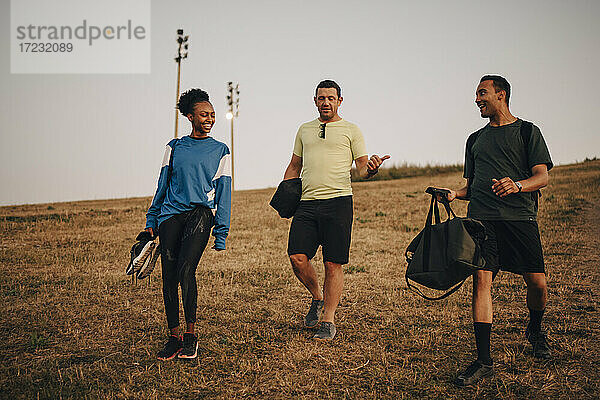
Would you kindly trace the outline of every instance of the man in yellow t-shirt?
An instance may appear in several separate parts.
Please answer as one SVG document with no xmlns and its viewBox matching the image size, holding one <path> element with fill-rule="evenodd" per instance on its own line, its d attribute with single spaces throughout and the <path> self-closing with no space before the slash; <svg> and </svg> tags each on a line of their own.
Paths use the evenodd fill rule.
<svg viewBox="0 0 600 400">
<path fill-rule="evenodd" d="M 335 81 L 325 80 L 317 85 L 314 101 L 319 113 L 319 118 L 301 125 L 296 136 L 292 158 L 284 174 L 284 180 L 302 177 L 302 198 L 291 224 L 288 243 L 288 253 L 295 275 L 312 295 L 312 302 L 305 319 L 305 327 L 316 328 L 323 312 L 321 326 L 312 338 L 319 339 L 334 339 L 336 332 L 334 315 L 340 299 L 343 285 L 343 274 L 342 265 L 348 263 L 353 217 L 352 192 L 350 174 L 353 160 L 361 177 L 370 178 L 376 174 L 380 165 L 391 156 L 380 157 L 373 155 L 369 160 L 362 134 L 357 126 L 342 119 L 338 114 L 338 109 L 342 102 L 341 89 Z M 322 292 L 316 274 L 311 262 L 320 244 L 322 248 L 325 273 L 324 288 Z"/>
</svg>

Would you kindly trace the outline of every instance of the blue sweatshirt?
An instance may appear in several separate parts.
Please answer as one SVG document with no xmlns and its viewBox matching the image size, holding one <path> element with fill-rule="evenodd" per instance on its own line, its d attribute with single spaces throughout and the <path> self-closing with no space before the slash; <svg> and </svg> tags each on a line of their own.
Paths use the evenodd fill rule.
<svg viewBox="0 0 600 400">
<path fill-rule="evenodd" d="M 161 168 L 156 192 L 151 205 L 146 215 L 146 226 L 155 229 L 164 221 L 170 217 L 193 209 L 198 206 L 205 206 L 213 210 L 215 222 L 212 233 L 215 238 L 215 249 L 225 249 L 225 241 L 229 231 L 231 208 L 231 189 L 230 152 L 227 145 L 210 137 L 199 139 L 185 136 L 179 139 L 173 139 L 167 144 Z M 171 178 L 168 184 L 169 162 L 173 151 Z"/>
</svg>

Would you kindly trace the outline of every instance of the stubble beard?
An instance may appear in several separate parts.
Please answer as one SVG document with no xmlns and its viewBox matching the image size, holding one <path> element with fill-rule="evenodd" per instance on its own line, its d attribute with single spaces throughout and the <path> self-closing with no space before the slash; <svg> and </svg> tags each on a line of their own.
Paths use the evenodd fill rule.
<svg viewBox="0 0 600 400">
<path fill-rule="evenodd" d="M 332 110 L 330 110 L 324 111 L 328 113 L 326 114 L 320 110 L 319 113 L 320 115 L 320 119 L 323 121 L 328 121 L 332 119 L 333 119 L 334 115 Z"/>
</svg>

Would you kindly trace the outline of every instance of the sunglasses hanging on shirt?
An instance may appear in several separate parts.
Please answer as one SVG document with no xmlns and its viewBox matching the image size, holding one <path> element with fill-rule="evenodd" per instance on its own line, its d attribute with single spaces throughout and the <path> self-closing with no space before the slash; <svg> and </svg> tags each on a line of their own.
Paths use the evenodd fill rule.
<svg viewBox="0 0 600 400">
<path fill-rule="evenodd" d="M 321 139 L 325 139 L 325 132 L 326 124 L 320 124 L 320 127 L 319 136 Z"/>
</svg>

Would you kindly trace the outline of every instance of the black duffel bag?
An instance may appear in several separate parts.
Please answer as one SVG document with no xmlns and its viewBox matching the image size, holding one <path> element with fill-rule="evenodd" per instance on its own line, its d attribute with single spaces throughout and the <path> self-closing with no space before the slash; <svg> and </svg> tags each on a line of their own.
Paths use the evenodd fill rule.
<svg viewBox="0 0 600 400">
<path fill-rule="evenodd" d="M 299 205 L 302 193 L 302 185 L 301 178 L 290 178 L 292 179 L 283 180 L 279 185 L 269 204 L 275 209 L 282 218 L 291 218 L 295 213 Z"/>
<path fill-rule="evenodd" d="M 485 238 L 485 228 L 481 222 L 470 218 L 457 217 L 451 208 L 446 196 L 449 191 L 430 187 L 425 191 L 432 196 L 431 202 L 424 229 L 414 238 L 407 248 L 405 254 L 408 264 L 405 277 L 408 287 L 427 300 L 440 300 L 450 295 L 460 288 L 467 278 L 473 274 L 477 269 L 484 269 L 486 264 L 481 254 L 481 246 Z M 449 291 L 438 297 L 428 297 L 417 287 L 413 285 L 410 280 L 431 289 Z M 441 222 L 438 206 L 438 194 L 447 213 L 447 221 Z"/>
</svg>

